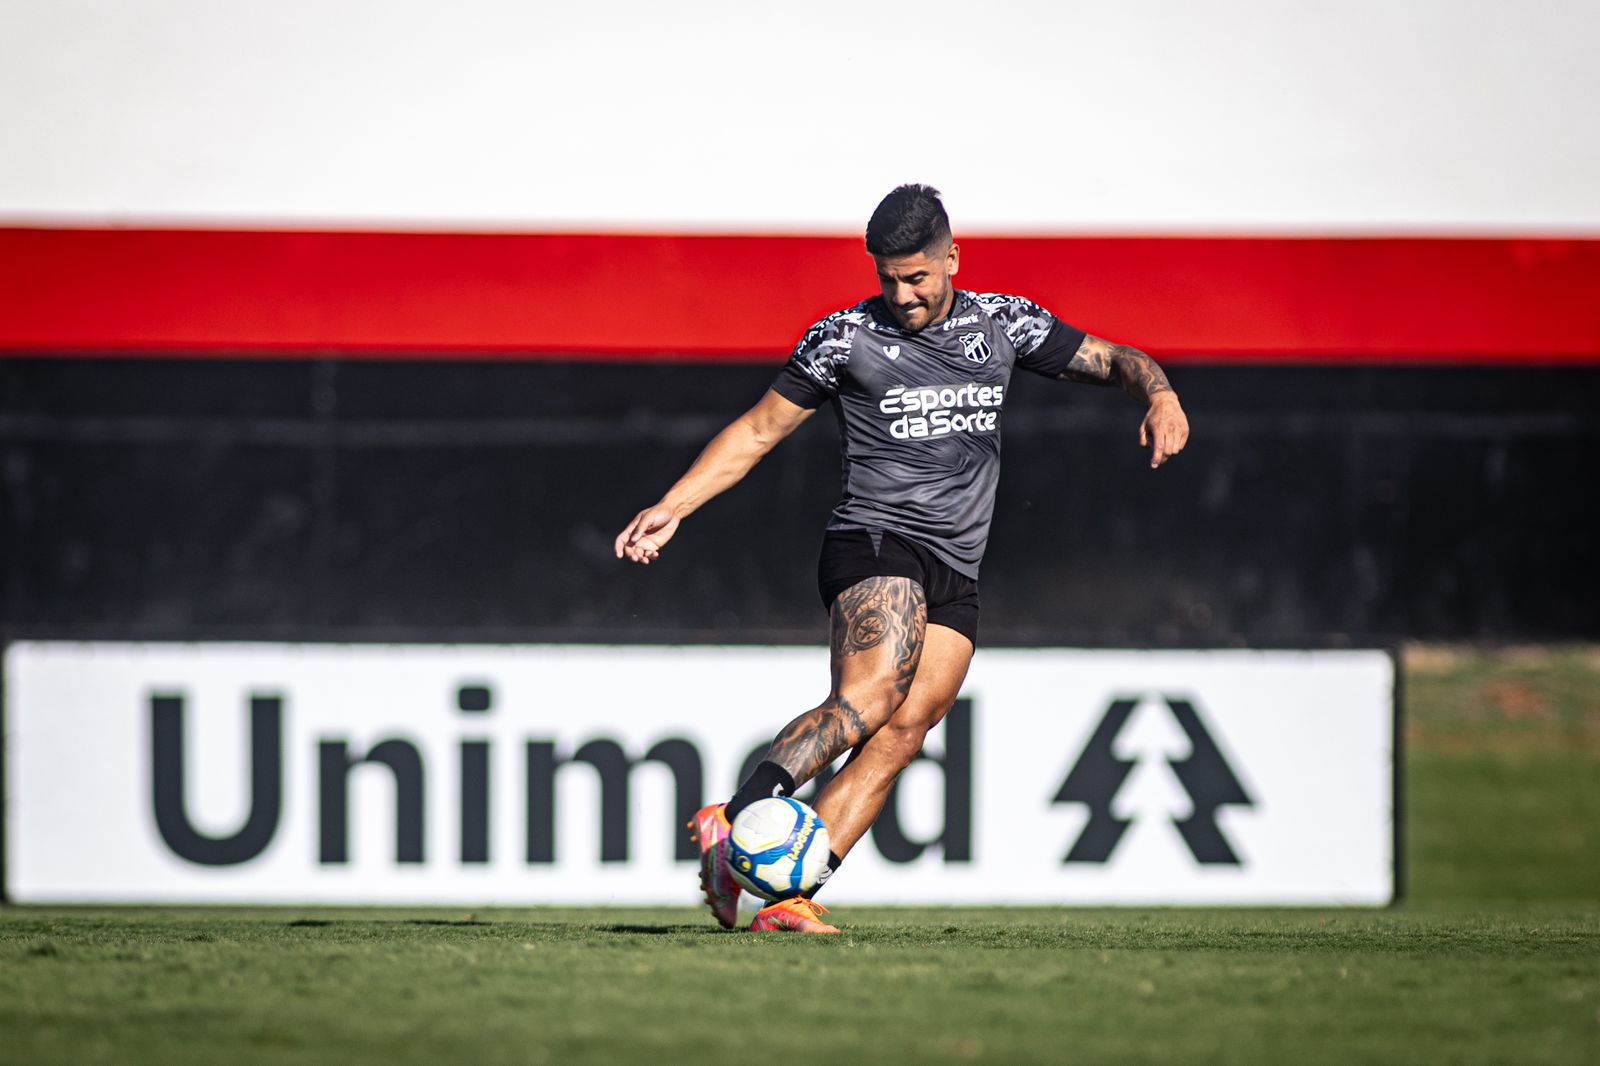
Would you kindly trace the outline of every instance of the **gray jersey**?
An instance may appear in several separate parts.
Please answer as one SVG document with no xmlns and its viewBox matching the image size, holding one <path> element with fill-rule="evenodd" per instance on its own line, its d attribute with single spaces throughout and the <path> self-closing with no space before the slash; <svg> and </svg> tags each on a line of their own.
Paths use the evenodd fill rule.
<svg viewBox="0 0 1600 1066">
<path fill-rule="evenodd" d="M 951 313 L 942 321 L 913 334 L 897 327 L 879 296 L 820 320 L 803 338 L 772 388 L 794 403 L 813 408 L 831 400 L 840 424 L 844 491 L 827 528 L 889 530 L 924 546 L 961 573 L 976 579 L 987 541 L 999 471 L 1001 418 L 1014 366 L 1056 378 L 1066 369 L 1085 336 L 1029 300 L 1013 296 L 956 291 Z"/>
</svg>

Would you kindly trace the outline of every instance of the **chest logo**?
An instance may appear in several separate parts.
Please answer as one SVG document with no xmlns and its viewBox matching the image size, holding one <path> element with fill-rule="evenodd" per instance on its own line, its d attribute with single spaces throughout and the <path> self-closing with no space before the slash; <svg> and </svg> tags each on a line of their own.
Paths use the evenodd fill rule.
<svg viewBox="0 0 1600 1066">
<path fill-rule="evenodd" d="M 902 350 L 899 345 L 888 345 L 883 348 L 883 353 L 889 360 L 897 360 Z"/>
<path fill-rule="evenodd" d="M 961 334 L 959 338 L 965 357 L 976 364 L 983 364 L 989 359 L 992 353 L 991 348 L 984 334 L 980 332 Z"/>
</svg>

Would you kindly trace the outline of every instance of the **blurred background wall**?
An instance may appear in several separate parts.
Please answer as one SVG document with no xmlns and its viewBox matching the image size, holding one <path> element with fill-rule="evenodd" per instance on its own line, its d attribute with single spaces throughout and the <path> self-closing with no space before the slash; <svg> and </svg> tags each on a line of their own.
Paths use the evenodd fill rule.
<svg viewBox="0 0 1600 1066">
<path fill-rule="evenodd" d="M 626 569 L 609 554 L 616 530 L 668 486 L 716 429 L 755 400 L 810 322 L 874 290 L 858 233 L 882 193 L 908 179 L 941 187 L 964 248 L 962 285 L 1031 295 L 1079 327 L 1145 348 L 1167 365 L 1194 423 L 1192 447 L 1154 474 L 1135 447 L 1139 410 L 1115 391 L 1019 379 L 1006 410 L 1006 464 L 984 581 L 986 643 L 1331 645 L 1402 639 L 1537 640 L 1600 637 L 1594 482 L 1600 456 L 1600 127 L 1592 121 L 1600 16 L 1592 6 L 1548 2 L 998 4 L 788 11 L 701 5 L 88 3 L 24 1 L 0 10 L 0 622 L 9 636 L 819 641 L 825 632 L 812 577 L 821 527 L 839 487 L 832 416 L 821 414 L 737 490 L 696 515 L 657 567 Z"/>
</svg>

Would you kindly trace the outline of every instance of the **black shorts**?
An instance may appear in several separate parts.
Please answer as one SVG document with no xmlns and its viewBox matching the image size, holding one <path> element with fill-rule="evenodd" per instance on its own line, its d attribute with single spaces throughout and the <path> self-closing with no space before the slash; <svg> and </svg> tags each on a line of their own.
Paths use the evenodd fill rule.
<svg viewBox="0 0 1600 1066">
<path fill-rule="evenodd" d="M 829 611 L 839 594 L 862 580 L 880 575 L 912 578 L 922 586 L 927 602 L 927 622 L 952 628 L 970 639 L 976 648 L 979 610 L 978 582 L 958 572 L 926 548 L 894 533 L 862 530 L 830 530 L 825 533 L 818 567 L 818 586 L 824 608 Z"/>
</svg>

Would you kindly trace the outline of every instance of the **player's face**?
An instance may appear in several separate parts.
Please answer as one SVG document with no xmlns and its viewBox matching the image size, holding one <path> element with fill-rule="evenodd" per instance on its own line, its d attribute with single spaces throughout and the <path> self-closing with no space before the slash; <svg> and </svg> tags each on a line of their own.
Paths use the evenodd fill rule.
<svg viewBox="0 0 1600 1066">
<path fill-rule="evenodd" d="M 926 252 L 897 257 L 873 257 L 885 303 L 898 324 L 907 331 L 917 332 L 947 317 L 953 302 L 952 278 L 957 274 L 959 263 L 959 247 L 952 242 L 944 252 L 930 255 Z"/>
</svg>

